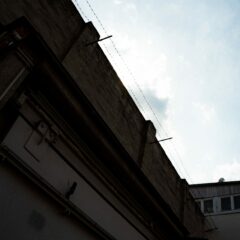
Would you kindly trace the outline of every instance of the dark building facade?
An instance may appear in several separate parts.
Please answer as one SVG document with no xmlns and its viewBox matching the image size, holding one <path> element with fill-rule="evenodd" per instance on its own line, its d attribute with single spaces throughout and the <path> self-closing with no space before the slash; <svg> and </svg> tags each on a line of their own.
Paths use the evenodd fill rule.
<svg viewBox="0 0 240 240">
<path fill-rule="evenodd" d="M 206 183 L 190 185 L 190 190 L 192 194 L 206 218 L 209 223 L 209 228 L 207 234 L 209 239 L 218 240 L 234 240 L 240 238 L 239 224 L 240 218 L 240 181 L 230 181 L 226 182 L 221 180 L 220 182 L 210 183 Z"/>
<path fill-rule="evenodd" d="M 20 0 L 2 0 L 0 4 L 0 82 L 0 137 L 1 141 L 0 202 L 0 235 L 2 239 L 130 239 L 203 239 L 205 235 L 205 222 L 202 214 L 189 191 L 188 184 L 180 178 L 159 143 L 154 143 L 156 130 L 151 122 L 144 119 L 98 44 L 87 44 L 99 39 L 99 35 L 91 22 L 85 23 L 70 0 L 44 0 L 40 1 Z"/>
</svg>

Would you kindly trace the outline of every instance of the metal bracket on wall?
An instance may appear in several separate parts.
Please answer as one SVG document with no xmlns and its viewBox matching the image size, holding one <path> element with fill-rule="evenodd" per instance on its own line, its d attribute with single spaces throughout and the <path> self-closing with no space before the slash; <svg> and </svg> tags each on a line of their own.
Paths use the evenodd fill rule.
<svg viewBox="0 0 240 240">
<path fill-rule="evenodd" d="M 38 124 L 37 129 L 39 133 L 40 133 L 42 137 L 38 144 L 39 146 L 45 139 L 48 143 L 52 143 L 52 144 L 56 143 L 57 139 L 60 134 L 60 132 L 57 128 L 56 126 L 50 126 L 43 121 L 40 121 Z"/>
<path fill-rule="evenodd" d="M 112 37 L 112 35 L 109 35 L 109 36 L 99 39 L 98 40 L 87 43 L 85 46 L 88 46 L 99 42 L 107 39 Z"/>
<path fill-rule="evenodd" d="M 159 140 L 157 140 L 149 143 L 151 144 L 165 141 L 170 140 L 173 138 L 171 137 L 167 138 Z"/>
<path fill-rule="evenodd" d="M 70 196 L 74 194 L 75 191 L 77 186 L 77 182 L 73 182 L 72 186 L 70 188 L 65 195 L 66 198 L 69 199 L 70 199 Z"/>
</svg>

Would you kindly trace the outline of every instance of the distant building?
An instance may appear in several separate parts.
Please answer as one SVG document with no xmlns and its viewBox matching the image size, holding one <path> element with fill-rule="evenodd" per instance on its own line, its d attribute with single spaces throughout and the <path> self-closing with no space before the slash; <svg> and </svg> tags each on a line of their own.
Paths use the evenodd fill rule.
<svg viewBox="0 0 240 240">
<path fill-rule="evenodd" d="M 112 240 L 168 240 L 204 239 L 206 226 L 204 217 L 190 193 L 187 182 L 181 179 L 156 138 L 156 130 L 152 122 L 145 120 L 98 44 L 99 35 L 91 22 L 85 23 L 70 0 L 1 0 L 0 5 L 0 168 L 0 238 L 5 240 L 22 239 L 26 240 L 41 239 L 75 240 L 80 239 L 93 240 L 97 239 Z"/>
<path fill-rule="evenodd" d="M 220 181 L 216 183 L 210 183 L 198 184 L 190 185 L 190 190 L 195 200 L 206 217 L 209 223 L 208 235 L 209 239 L 226 240 L 236 240 L 240 239 L 240 181 L 234 181 L 228 182 Z"/>
</svg>

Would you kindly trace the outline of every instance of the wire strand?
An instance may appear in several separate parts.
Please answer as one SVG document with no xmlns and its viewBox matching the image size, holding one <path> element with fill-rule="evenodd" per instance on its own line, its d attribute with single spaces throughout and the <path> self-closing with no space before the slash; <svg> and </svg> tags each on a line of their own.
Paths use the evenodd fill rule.
<svg viewBox="0 0 240 240">
<path fill-rule="evenodd" d="M 154 111 L 151 105 L 147 99 L 143 91 L 137 81 L 134 75 L 128 66 L 126 62 L 122 56 L 115 43 L 111 38 L 110 40 L 114 49 L 118 56 L 121 60 L 131 77 L 137 87 L 137 88 L 145 102 L 148 107 L 153 115 L 158 125 L 163 131 L 166 136 L 169 136 L 168 131 L 164 128 L 159 119 L 157 115 Z M 171 142 L 172 145 L 174 150 L 175 154 L 179 160 L 182 169 L 184 170 L 185 174 L 183 174 L 177 162 L 172 158 L 174 162 L 183 177 L 186 173 L 187 178 L 193 183 L 193 182 L 184 165 L 179 153 L 176 148 L 174 144 Z M 85 0 L 88 6 L 96 19 L 100 25 L 104 32 L 104 34 L 108 35 L 108 34 L 105 28 L 100 19 L 97 15 L 93 8 L 88 0 Z M 137 106 L 141 107 L 142 111 L 145 112 L 144 108 L 141 105 L 138 99 L 132 90 L 128 88 L 128 90 L 131 94 L 137 105 Z M 76 5 L 81 14 L 82 14 L 87 21 L 90 21 L 82 9 L 79 5 L 77 0 L 72 0 Z M 109 50 L 105 44 L 103 43 L 104 48 L 110 58 L 114 61 L 116 66 L 117 66 L 117 64 L 114 59 L 113 55 Z M 214 221 L 210 215 L 209 218 L 216 229 L 216 225 Z M 168 154 L 171 152 L 170 150 Z M 201 193 L 198 191 L 197 189 L 198 193 Z"/>
<path fill-rule="evenodd" d="M 89 19 L 84 12 L 80 6 L 78 2 L 78 0 L 72 0 L 72 1 L 76 7 L 79 11 L 81 15 L 85 18 L 85 21 L 86 19 L 88 23 L 90 20 Z"/>
<path fill-rule="evenodd" d="M 160 129 L 162 129 L 163 133 L 168 137 L 169 136 L 168 131 L 164 128 L 159 119 L 157 115 L 153 109 L 151 105 L 147 99 L 144 93 L 136 79 L 133 73 L 124 59 L 122 55 L 118 49 L 115 43 L 111 38 L 110 40 L 113 47 L 113 48 L 117 54 L 127 71 L 136 86 L 146 105 L 150 111 Z M 171 158 L 175 165 L 178 169 L 179 173 L 183 176 L 185 175 L 189 180 L 193 183 L 193 182 L 188 172 L 184 166 L 183 162 L 174 144 L 171 142 L 173 148 L 175 153 L 175 155 L 179 160 L 181 167 L 180 167 L 178 163 L 172 155 L 168 145 L 165 145 L 168 150 L 168 156 L 169 154 L 172 156 Z M 88 0 L 85 0 L 92 13 L 101 27 L 105 35 L 109 35 L 106 29 L 97 15 L 92 6 Z M 129 87 L 128 90 L 132 96 L 138 107 L 140 107 L 146 116 L 146 110 L 144 110 L 144 108 L 141 104 L 133 90 L 132 91 Z M 112 59 L 114 59 L 113 56 L 108 49 L 104 43 L 103 45 L 107 53 L 110 57 Z M 78 7 L 84 15 L 85 18 L 89 20 L 88 18 L 79 5 L 77 1 L 73 0 L 75 1 Z M 181 169 L 183 169 L 183 172 L 182 171 Z M 185 174 L 183 174 L 184 171 Z"/>
</svg>

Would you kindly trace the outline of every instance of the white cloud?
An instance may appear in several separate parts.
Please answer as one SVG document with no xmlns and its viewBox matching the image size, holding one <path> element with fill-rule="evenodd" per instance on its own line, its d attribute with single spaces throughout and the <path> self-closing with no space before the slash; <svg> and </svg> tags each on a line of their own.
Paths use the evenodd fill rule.
<svg viewBox="0 0 240 240">
<path fill-rule="evenodd" d="M 207 124 L 208 124 L 213 121 L 216 115 L 216 111 L 214 106 L 213 105 L 208 103 L 209 104 L 197 102 L 194 102 L 193 105 L 196 109 L 200 115 L 202 123 L 206 125 Z"/>
<path fill-rule="evenodd" d="M 130 25 L 134 24 L 134 26 L 137 22 L 139 15 L 137 8 L 137 6 L 132 2 L 126 2 L 124 5 L 123 10 L 125 13 L 126 15 L 127 13 L 128 22 Z"/>
<path fill-rule="evenodd" d="M 153 54 L 145 55 L 143 53 L 139 52 L 137 57 L 131 58 L 129 62 L 130 62 L 134 71 L 137 80 L 139 84 L 144 91 L 151 91 L 157 98 L 162 99 L 169 99 L 173 97 L 172 80 L 171 76 L 169 75 L 168 66 L 168 61 L 167 57 L 164 53 L 160 53 L 157 57 Z"/>
<path fill-rule="evenodd" d="M 126 3 L 125 7 L 126 5 L 126 10 L 130 10 L 131 12 L 131 10 L 135 11 L 137 9 L 135 4 L 130 2 L 129 4 L 129 2 L 127 3 Z"/>
<path fill-rule="evenodd" d="M 114 0 L 114 4 L 119 5 L 123 3 L 123 1 L 121 0 Z"/>
<path fill-rule="evenodd" d="M 215 169 L 213 169 L 213 179 L 214 181 L 218 181 L 220 178 L 224 178 L 227 181 L 239 180 L 240 178 L 240 161 L 239 163 L 236 159 L 231 162 L 219 165 L 218 167 L 217 165 Z"/>
</svg>

